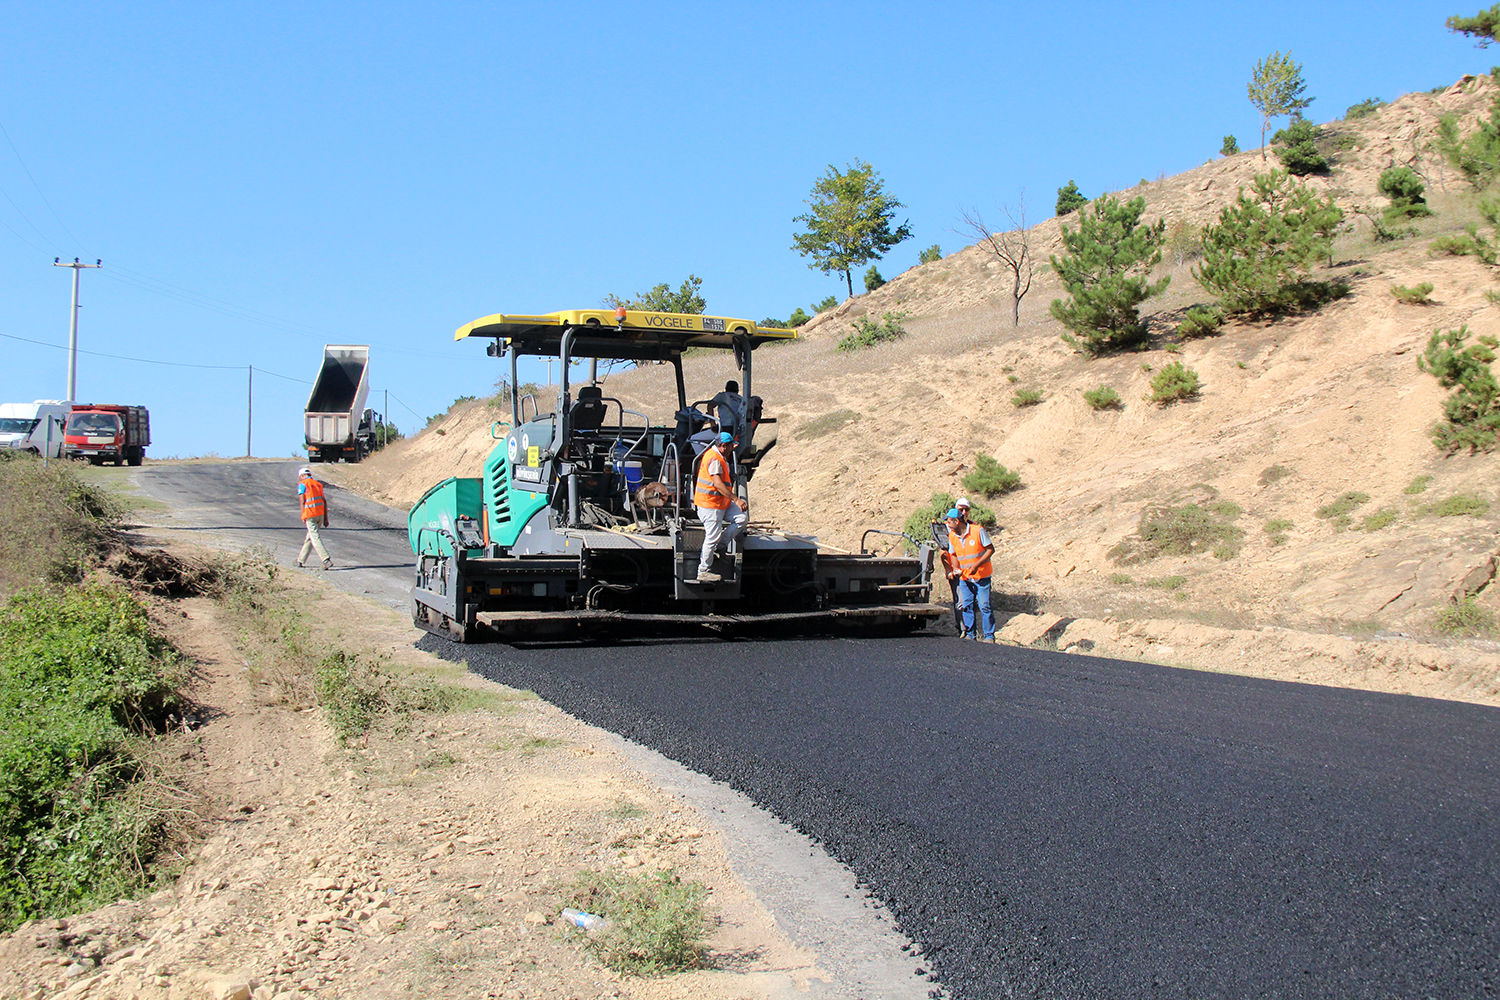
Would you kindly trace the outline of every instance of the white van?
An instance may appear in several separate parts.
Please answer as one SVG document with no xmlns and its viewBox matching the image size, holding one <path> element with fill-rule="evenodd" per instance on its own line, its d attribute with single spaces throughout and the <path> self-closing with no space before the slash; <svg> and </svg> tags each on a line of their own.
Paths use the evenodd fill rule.
<svg viewBox="0 0 1500 1000">
<path fill-rule="evenodd" d="M 11 449 L 27 451 L 52 458 L 60 458 L 62 454 L 65 424 L 72 408 L 70 403 L 54 400 L 39 400 L 29 403 L 0 404 L 0 449 Z"/>
</svg>

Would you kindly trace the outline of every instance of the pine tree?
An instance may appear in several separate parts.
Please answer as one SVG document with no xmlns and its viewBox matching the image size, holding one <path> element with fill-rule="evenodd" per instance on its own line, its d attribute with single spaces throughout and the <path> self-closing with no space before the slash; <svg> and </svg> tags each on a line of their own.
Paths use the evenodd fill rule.
<svg viewBox="0 0 1500 1000">
<path fill-rule="evenodd" d="M 1166 220 L 1150 225 L 1139 222 L 1146 206 L 1143 196 L 1124 203 L 1107 194 L 1094 201 L 1090 209 L 1079 213 L 1079 228 L 1075 231 L 1064 225 L 1060 236 L 1069 254 L 1063 257 L 1051 256 L 1050 262 L 1070 296 L 1070 300 L 1053 300 L 1050 313 L 1073 332 L 1061 334 L 1065 341 L 1079 351 L 1095 355 L 1107 349 L 1140 342 L 1147 331 L 1139 316 L 1138 304 L 1168 287 L 1170 275 L 1153 283 L 1148 280 L 1149 271 L 1161 262 Z"/>
<path fill-rule="evenodd" d="M 1314 304 L 1337 296 L 1342 286 L 1309 280 L 1312 267 L 1331 252 L 1332 236 L 1344 215 L 1331 198 L 1321 199 L 1285 171 L 1276 170 L 1255 177 L 1253 194 L 1241 190 L 1235 203 L 1223 209 L 1217 223 L 1205 228 L 1202 261 L 1192 272 L 1202 286 L 1219 297 L 1221 309 L 1229 313 L 1268 314 Z"/>
</svg>

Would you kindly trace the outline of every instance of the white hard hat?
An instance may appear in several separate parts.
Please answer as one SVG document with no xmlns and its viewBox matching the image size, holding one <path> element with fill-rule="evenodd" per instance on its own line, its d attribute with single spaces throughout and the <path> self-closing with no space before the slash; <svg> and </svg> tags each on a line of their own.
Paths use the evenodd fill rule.
<svg viewBox="0 0 1500 1000">
<path fill-rule="evenodd" d="M 297 474 L 299 478 L 302 477 L 310 477 L 312 473 L 309 467 L 304 466 L 299 469 Z"/>
<path fill-rule="evenodd" d="M 962 497 L 957 499 L 954 504 L 955 508 L 971 507 L 970 501 L 966 497 Z"/>
</svg>

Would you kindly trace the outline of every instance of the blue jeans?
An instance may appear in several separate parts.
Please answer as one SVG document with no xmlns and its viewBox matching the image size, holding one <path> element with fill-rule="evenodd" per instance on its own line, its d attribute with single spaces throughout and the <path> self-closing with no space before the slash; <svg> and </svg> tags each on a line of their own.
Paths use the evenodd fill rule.
<svg viewBox="0 0 1500 1000">
<path fill-rule="evenodd" d="M 980 611 L 982 626 L 982 637 L 987 640 L 994 638 L 995 624 L 991 601 L 991 577 L 980 580 L 958 580 L 958 591 L 964 632 L 972 635 L 975 630 L 975 606 L 977 602 Z"/>
</svg>

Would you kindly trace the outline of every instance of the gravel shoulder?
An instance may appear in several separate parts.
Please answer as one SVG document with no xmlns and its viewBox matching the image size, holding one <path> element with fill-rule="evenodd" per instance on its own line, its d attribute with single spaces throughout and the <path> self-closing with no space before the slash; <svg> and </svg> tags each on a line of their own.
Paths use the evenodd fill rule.
<svg viewBox="0 0 1500 1000">
<path fill-rule="evenodd" d="M 851 876 L 808 842 L 747 805 L 743 798 L 523 692 L 491 684 L 412 648 L 415 633 L 397 612 L 333 589 L 325 579 L 294 573 L 285 575 L 309 615 L 328 625 L 339 644 L 383 654 L 395 669 L 419 670 L 489 691 L 493 709 L 427 719 L 413 732 L 380 735 L 340 749 L 317 710 L 296 710 L 268 697 L 221 607 L 201 597 L 161 603 L 158 616 L 197 665 L 194 714 L 171 742 L 206 798 L 201 842 L 176 877 L 151 896 L 62 920 L 34 921 L 0 940 L 0 996 L 31 997 L 348 997 L 416 996 L 677 998 L 926 997 L 927 988 L 901 950 L 904 943 L 863 899 Z M 660 979 L 623 978 L 600 966 L 556 918 L 560 889 L 582 870 L 648 872 L 670 868 L 707 886 L 715 925 L 705 969 Z"/>
</svg>

